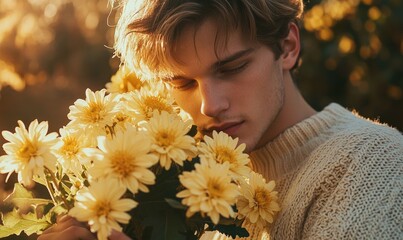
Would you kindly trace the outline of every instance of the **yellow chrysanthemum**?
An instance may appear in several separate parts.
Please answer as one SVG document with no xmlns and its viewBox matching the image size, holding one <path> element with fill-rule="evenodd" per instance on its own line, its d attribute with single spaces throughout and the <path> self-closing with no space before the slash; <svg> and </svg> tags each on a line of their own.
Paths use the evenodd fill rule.
<svg viewBox="0 0 403 240">
<path fill-rule="evenodd" d="M 70 106 L 70 111 L 68 117 L 71 121 L 69 122 L 68 127 L 77 129 L 81 131 L 85 130 L 84 131 L 86 136 L 90 139 L 96 139 L 97 136 L 106 134 L 105 129 L 106 126 L 112 124 L 113 118 L 118 111 L 117 106 L 117 98 L 110 95 L 105 95 L 107 90 L 103 89 L 99 91 L 93 92 L 88 88 L 85 93 L 86 95 L 86 100 L 80 99 L 75 101 L 74 105 Z"/>
<path fill-rule="evenodd" d="M 90 159 L 86 153 L 86 149 L 90 147 L 86 142 L 83 134 L 77 131 L 70 130 L 65 127 L 59 130 L 60 135 L 59 142 L 55 144 L 55 148 L 54 153 L 58 159 L 58 161 L 62 167 L 64 171 L 69 173 L 73 173 L 77 176 L 80 176 L 83 170 L 83 166 L 88 166 L 90 163 Z"/>
<path fill-rule="evenodd" d="M 195 156 L 197 150 L 194 138 L 186 134 L 191 129 L 191 123 L 182 121 L 180 117 L 175 114 L 170 114 L 164 111 L 161 113 L 156 113 L 145 125 L 146 131 L 150 136 L 152 140 L 152 151 L 158 158 L 161 166 L 167 170 L 171 167 L 172 161 L 181 166 L 185 160 L 190 159 Z"/>
<path fill-rule="evenodd" d="M 238 199 L 237 204 L 238 214 L 238 218 L 241 219 L 246 218 L 246 220 L 253 224 L 255 224 L 261 228 L 265 228 L 268 224 L 273 222 L 274 215 L 279 211 L 280 211 L 280 207 L 278 203 L 278 193 L 274 190 L 275 186 L 275 182 L 273 181 L 266 183 L 266 181 L 259 173 L 252 172 L 250 176 L 249 183 L 245 181 L 241 181 L 241 194 Z"/>
<path fill-rule="evenodd" d="M 119 224 L 120 223 L 127 224 L 130 219 L 130 215 L 126 212 L 138 205 L 133 199 L 120 199 L 127 190 L 123 187 L 119 186 L 113 179 L 107 179 L 104 181 L 94 182 L 87 188 L 85 187 L 77 192 L 75 206 L 69 211 L 69 215 L 74 216 L 78 221 L 88 222 L 92 232 L 97 232 L 98 240 L 107 240 L 112 230 L 123 231 Z"/>
<path fill-rule="evenodd" d="M 201 159 L 205 159 L 209 161 L 213 160 L 219 163 L 223 163 L 228 162 L 230 165 L 230 170 L 233 176 L 233 177 L 244 176 L 248 176 L 251 170 L 248 166 L 247 166 L 250 160 L 247 154 L 243 153 L 246 145 L 244 144 L 237 146 L 238 142 L 238 138 L 233 139 L 229 135 L 224 132 L 219 132 L 213 131 L 213 137 L 204 136 L 204 142 L 200 143 L 199 150 L 201 152 L 200 157 Z"/>
<path fill-rule="evenodd" d="M 118 131 L 125 131 L 126 127 L 127 124 L 131 125 L 135 125 L 136 123 L 134 114 L 133 114 L 129 111 L 128 110 L 128 105 L 127 100 L 123 97 L 122 97 L 117 105 L 116 110 L 117 108 L 117 112 L 112 119 L 112 123 L 111 124 L 106 126 L 105 128 L 106 130 L 107 136 L 113 137 Z"/>
<path fill-rule="evenodd" d="M 18 121 L 19 127 L 16 127 L 14 134 L 8 131 L 3 131 L 2 134 L 5 139 L 10 142 L 4 144 L 3 148 L 7 155 L 0 156 L 0 172 L 10 174 L 14 172 L 18 173 L 18 181 L 25 185 L 31 185 L 34 174 L 35 175 L 42 177 L 44 176 L 44 168 L 46 167 L 52 171 L 56 171 L 56 157 L 51 153 L 51 149 L 57 141 L 57 133 L 51 133 L 47 134 L 48 128 L 48 123 L 45 121 L 39 123 L 36 119 L 29 124 L 28 131 L 22 121 Z"/>
<path fill-rule="evenodd" d="M 98 138 L 98 148 L 100 149 L 93 165 L 88 171 L 91 177 L 96 179 L 105 177 L 117 179 L 119 184 L 127 188 L 133 193 L 137 193 L 139 191 L 148 192 L 148 189 L 146 185 L 151 185 L 155 183 L 155 176 L 153 172 L 148 169 L 153 165 L 156 164 L 158 160 L 156 156 L 149 153 L 151 148 L 151 141 L 149 137 L 138 131 L 132 126 L 128 125 L 126 131 L 117 133 L 113 138 L 102 137 Z"/>
<path fill-rule="evenodd" d="M 239 193 L 237 185 L 231 182 L 231 178 L 229 174 L 229 164 L 219 164 L 215 162 L 207 162 L 202 160 L 200 164 L 195 164 L 195 170 L 189 172 L 185 172 L 181 175 L 179 177 L 180 182 L 186 189 L 178 193 L 176 197 L 183 198 L 181 202 L 189 207 L 186 213 L 186 217 L 190 217 L 194 214 L 199 212 L 203 217 L 206 213 L 211 219 L 214 224 L 217 224 L 221 215 L 227 218 L 230 217 L 234 217 L 235 214 L 232 208 L 236 201 L 236 199 Z"/>
<path fill-rule="evenodd" d="M 130 71 L 127 67 L 123 66 L 121 66 L 115 74 L 111 78 L 111 82 L 110 82 L 106 84 L 106 88 L 109 93 L 116 93 L 120 94 L 129 92 L 140 89 L 148 83 L 144 81 L 142 81 L 138 78 L 134 72 Z"/>
<path fill-rule="evenodd" d="M 155 82 L 153 84 L 153 88 L 149 87 L 145 87 L 137 91 L 132 92 L 127 95 L 128 104 L 129 110 L 133 112 L 135 116 L 136 122 L 144 121 L 148 121 L 153 115 L 155 111 L 160 112 L 165 111 L 169 113 L 179 113 L 179 108 L 174 105 L 174 101 L 172 97 L 168 91 L 163 83 Z"/>
<path fill-rule="evenodd" d="M 72 185 L 71 184 L 70 190 L 70 194 L 71 196 L 75 196 L 79 190 L 86 186 L 84 184 L 84 183 L 86 180 L 87 179 L 80 176 L 70 175 L 68 175 L 70 181 Z"/>
</svg>

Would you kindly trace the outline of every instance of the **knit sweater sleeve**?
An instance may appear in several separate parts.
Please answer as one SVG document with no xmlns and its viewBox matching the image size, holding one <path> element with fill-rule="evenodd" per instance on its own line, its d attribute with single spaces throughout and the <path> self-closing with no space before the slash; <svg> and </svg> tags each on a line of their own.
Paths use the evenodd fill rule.
<svg viewBox="0 0 403 240">
<path fill-rule="evenodd" d="M 340 159 L 344 159 L 345 166 L 338 169 L 342 172 L 340 179 L 334 178 L 337 182 L 322 204 L 312 207 L 311 211 L 307 211 L 307 217 L 302 235 L 302 239 L 400 239 L 403 235 L 403 151 L 403 139 L 401 135 L 387 128 L 379 126 L 376 131 L 372 130 L 368 132 L 362 131 L 355 133 L 349 133 L 349 139 L 339 141 L 338 144 L 343 143 L 347 145 L 343 149 L 348 151 L 339 150 L 338 154 L 343 155 Z M 331 177 L 323 181 L 332 181 Z"/>
</svg>

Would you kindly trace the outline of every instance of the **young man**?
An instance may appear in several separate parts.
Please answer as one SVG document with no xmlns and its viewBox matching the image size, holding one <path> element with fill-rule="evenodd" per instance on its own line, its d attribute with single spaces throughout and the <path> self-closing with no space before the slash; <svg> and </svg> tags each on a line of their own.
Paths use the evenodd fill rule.
<svg viewBox="0 0 403 240">
<path fill-rule="evenodd" d="M 307 104 L 294 84 L 291 72 L 299 59 L 300 47 L 298 23 L 303 10 L 302 0 L 156 0 L 130 1 L 122 2 L 123 10 L 116 30 L 116 50 L 126 65 L 142 72 L 144 78 L 161 78 L 170 84 L 177 103 L 191 115 L 200 132 L 209 135 L 214 130 L 223 131 L 245 143 L 250 154 L 253 168 L 267 179 L 275 180 L 282 209 L 268 231 L 259 231 L 253 226 L 246 226 L 254 239 L 288 239 L 401 239 L 403 228 L 403 196 L 402 191 L 403 177 L 403 137 L 398 131 L 387 126 L 364 119 L 334 103 L 318 113 Z M 204 234 L 203 239 L 228 239 L 215 231 Z M 56 234 L 57 230 L 49 230 L 50 234 Z"/>
</svg>

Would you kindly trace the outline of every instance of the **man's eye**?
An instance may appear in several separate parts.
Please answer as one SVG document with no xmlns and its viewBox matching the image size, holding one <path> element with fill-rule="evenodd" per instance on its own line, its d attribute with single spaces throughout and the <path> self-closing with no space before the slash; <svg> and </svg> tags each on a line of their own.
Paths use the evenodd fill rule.
<svg viewBox="0 0 403 240">
<path fill-rule="evenodd" d="M 248 64 L 249 63 L 243 63 L 243 64 L 236 66 L 232 68 L 224 68 L 220 70 L 219 69 L 219 73 L 224 74 L 234 74 L 240 72 L 246 68 Z"/>
<path fill-rule="evenodd" d="M 196 82 L 195 80 L 183 79 L 178 79 L 174 80 L 171 80 L 170 83 L 173 88 L 179 90 L 186 90 L 192 88 L 194 85 L 195 87 Z"/>
</svg>

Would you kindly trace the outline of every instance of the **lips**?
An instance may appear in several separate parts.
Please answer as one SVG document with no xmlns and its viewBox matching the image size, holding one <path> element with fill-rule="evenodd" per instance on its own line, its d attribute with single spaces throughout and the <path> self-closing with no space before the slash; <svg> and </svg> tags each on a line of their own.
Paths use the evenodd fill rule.
<svg viewBox="0 0 403 240">
<path fill-rule="evenodd" d="M 213 131 L 215 131 L 219 132 L 222 131 L 226 133 L 231 136 L 235 136 L 238 130 L 241 126 L 244 123 L 242 122 L 227 122 L 229 123 L 224 123 L 219 125 L 215 125 L 204 129 L 202 131 L 203 134 L 212 136 L 211 135 Z"/>
</svg>

